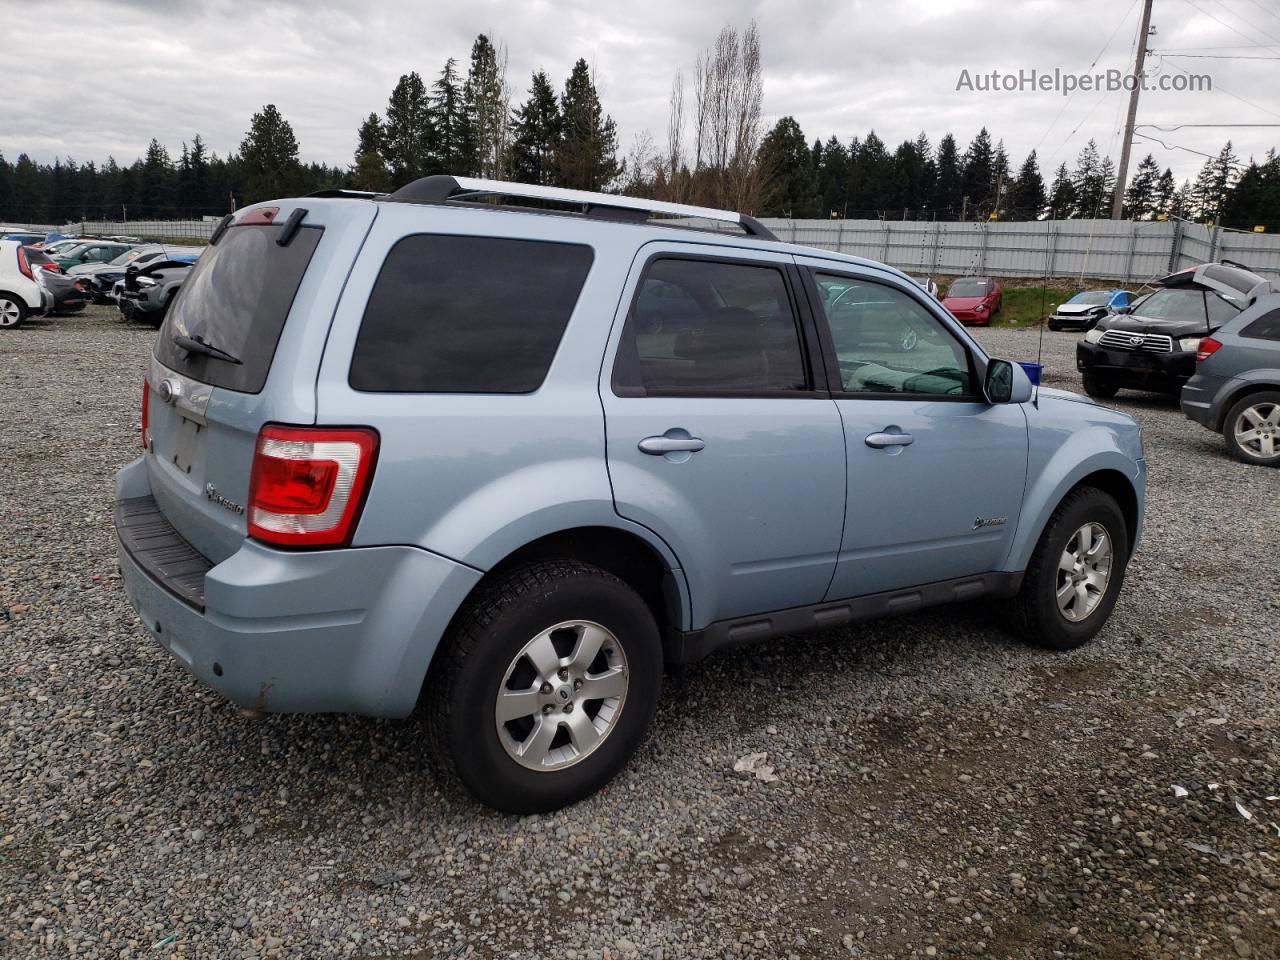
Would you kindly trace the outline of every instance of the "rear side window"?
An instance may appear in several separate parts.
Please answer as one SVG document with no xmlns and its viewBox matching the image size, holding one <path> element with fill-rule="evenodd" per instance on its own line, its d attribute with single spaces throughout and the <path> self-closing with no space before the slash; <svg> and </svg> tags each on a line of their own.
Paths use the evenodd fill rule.
<svg viewBox="0 0 1280 960">
<path fill-rule="evenodd" d="M 158 337 L 155 354 L 159 362 L 206 384 L 242 392 L 257 393 L 263 389 L 284 323 L 322 233 L 322 228 L 302 226 L 286 247 L 275 243 L 281 227 L 272 224 L 229 227 L 217 245 L 209 248 L 188 275 L 168 314 Z M 241 360 L 238 364 L 200 353 L 188 353 L 173 341 L 179 335 L 198 339 Z"/>
<path fill-rule="evenodd" d="M 1239 335 L 1243 337 L 1276 341 L 1280 341 L 1280 309 L 1275 309 L 1263 315 L 1250 323 L 1241 330 Z"/>
<path fill-rule="evenodd" d="M 613 389 L 617 396 L 698 396 L 781 395 L 810 390 L 795 315 L 782 270 L 772 265 L 675 258 L 652 261 L 643 276 L 619 345 L 613 375 Z"/>
<path fill-rule="evenodd" d="M 536 391 L 544 380 L 590 269 L 594 253 L 589 246 L 527 240 L 441 235 L 413 235 L 399 240 L 388 254 L 369 297 L 354 350 L 349 376 L 350 387 L 367 392 L 515 394 Z"/>
</svg>

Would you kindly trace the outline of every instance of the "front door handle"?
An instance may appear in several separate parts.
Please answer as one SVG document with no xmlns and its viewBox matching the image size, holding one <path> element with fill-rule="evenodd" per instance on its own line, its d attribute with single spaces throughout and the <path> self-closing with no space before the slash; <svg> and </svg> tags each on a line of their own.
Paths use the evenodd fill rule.
<svg viewBox="0 0 1280 960">
<path fill-rule="evenodd" d="M 865 439 L 866 445 L 876 448 L 881 448 L 910 445 L 914 439 L 910 434 L 881 432 L 868 435 Z"/>
<path fill-rule="evenodd" d="M 701 451 L 705 446 L 705 442 L 700 438 L 692 437 L 652 436 L 640 440 L 637 445 L 639 450 L 644 453 L 657 456 L 673 453 L 687 452 L 691 453 Z"/>
</svg>

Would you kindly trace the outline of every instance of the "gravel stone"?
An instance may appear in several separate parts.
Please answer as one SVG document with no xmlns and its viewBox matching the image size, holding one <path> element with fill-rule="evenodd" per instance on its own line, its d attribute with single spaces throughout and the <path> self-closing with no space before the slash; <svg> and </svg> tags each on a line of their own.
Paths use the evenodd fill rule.
<svg viewBox="0 0 1280 960">
<path fill-rule="evenodd" d="M 254 722 L 201 686 L 142 632 L 120 589 L 111 519 L 111 475 L 138 452 L 138 396 L 153 332 L 95 307 L 76 317 L 39 319 L 0 334 L 0 522 L 0 958 L 234 957 L 377 958 L 449 957 L 894 958 L 933 956 L 955 958 L 1280 957 L 1280 784 L 1276 571 L 1280 569 L 1280 472 L 1238 464 L 1168 399 L 1123 391 L 1112 403 L 1144 424 L 1150 471 L 1147 529 L 1110 625 L 1091 646 L 1058 656 L 1029 648 L 1003 634 L 991 605 L 978 603 L 767 643 L 713 658 L 668 678 L 652 731 L 633 763 L 602 793 L 555 814 L 512 819 L 479 807 L 431 768 L 418 721 L 389 722 L 342 716 L 272 716 Z M 1073 334 L 1045 334 L 1046 384 L 1078 390 Z M 997 357 L 1035 359 L 1036 332 L 998 329 L 975 334 Z M 732 771 L 736 758 L 764 752 L 783 778 L 770 783 Z"/>
</svg>

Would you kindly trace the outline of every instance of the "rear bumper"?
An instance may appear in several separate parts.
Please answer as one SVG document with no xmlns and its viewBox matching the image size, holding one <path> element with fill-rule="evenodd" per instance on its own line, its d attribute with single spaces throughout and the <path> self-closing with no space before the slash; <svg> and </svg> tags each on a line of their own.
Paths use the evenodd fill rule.
<svg viewBox="0 0 1280 960">
<path fill-rule="evenodd" d="M 150 491 L 143 462 L 139 459 L 123 469 L 116 478 L 118 555 L 125 591 L 149 634 L 199 680 L 242 707 L 274 712 L 345 712 L 384 717 L 406 717 L 414 708 L 429 662 L 451 618 L 482 574 L 478 571 L 415 547 L 397 546 L 311 551 L 282 551 L 248 540 L 229 558 L 213 566 L 184 543 L 174 543 L 163 519 L 149 531 L 128 528 L 127 510 L 145 508 Z"/>
<path fill-rule="evenodd" d="M 1219 398 L 1231 391 L 1223 389 L 1231 386 L 1231 381 L 1196 373 L 1183 387 L 1180 396 L 1180 406 L 1186 417 L 1215 432 L 1221 429 L 1224 412 Z"/>
<path fill-rule="evenodd" d="M 1113 350 L 1083 341 L 1077 343 L 1077 370 L 1104 377 L 1122 387 L 1163 391 L 1179 389 L 1195 372 L 1195 353 L 1185 351 L 1176 351 L 1171 353 Z"/>
</svg>

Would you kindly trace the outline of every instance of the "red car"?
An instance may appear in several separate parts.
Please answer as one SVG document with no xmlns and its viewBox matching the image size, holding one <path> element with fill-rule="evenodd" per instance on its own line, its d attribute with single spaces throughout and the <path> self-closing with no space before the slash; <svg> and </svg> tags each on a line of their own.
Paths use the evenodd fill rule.
<svg viewBox="0 0 1280 960">
<path fill-rule="evenodd" d="M 950 286 L 942 304 L 951 314 L 966 325 L 989 325 L 993 315 L 1000 310 L 1002 299 L 1002 289 L 995 279 L 983 277 L 966 277 L 955 280 Z"/>
</svg>

